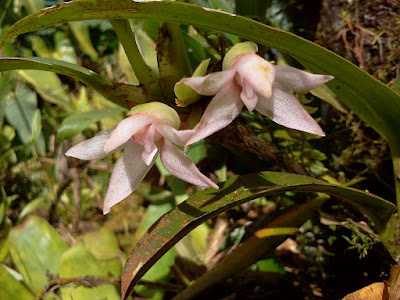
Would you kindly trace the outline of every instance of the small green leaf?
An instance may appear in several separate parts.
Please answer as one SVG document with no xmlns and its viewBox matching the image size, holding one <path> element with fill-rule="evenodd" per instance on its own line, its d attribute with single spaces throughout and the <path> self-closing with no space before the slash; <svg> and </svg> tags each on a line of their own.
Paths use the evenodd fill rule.
<svg viewBox="0 0 400 300">
<path fill-rule="evenodd" d="M 127 78 L 128 79 L 128 83 L 135 85 L 139 85 L 139 82 L 130 64 L 126 54 L 122 45 L 120 45 L 118 51 L 118 62 L 121 69 Z"/>
<path fill-rule="evenodd" d="M 89 27 L 88 23 L 86 22 L 73 22 L 69 23 L 71 30 L 79 44 L 79 47 L 81 51 L 85 54 L 89 56 L 92 61 L 95 62 L 98 60 L 98 54 L 90 40 Z"/>
<path fill-rule="evenodd" d="M 21 87 L 17 90 L 16 97 L 11 98 L 8 102 L 5 109 L 6 117 L 8 121 L 16 130 L 21 141 L 25 144 L 29 143 L 31 141 L 32 129 L 32 123 L 33 117 L 37 108 L 37 99 L 36 94 L 32 91 L 25 87 Z"/>
<path fill-rule="evenodd" d="M 323 85 L 310 91 L 311 94 L 318 97 L 333 106 L 334 108 L 343 113 L 348 113 L 347 109 L 340 102 L 335 95 L 327 86 Z"/>
<path fill-rule="evenodd" d="M 24 222 L 10 231 L 9 238 L 9 249 L 14 263 L 24 279 L 25 283 L 35 295 L 48 283 L 46 273 L 59 274 L 59 265 L 61 254 L 69 248 L 53 227 L 44 220 L 36 216 L 31 216 Z"/>
<path fill-rule="evenodd" d="M 32 200 L 26 205 L 24 207 L 21 212 L 18 216 L 18 220 L 20 221 L 24 220 L 27 216 L 31 215 L 33 212 L 42 207 L 44 207 L 48 205 L 47 198 L 43 196 L 41 196 L 37 198 Z"/>
<path fill-rule="evenodd" d="M 71 115 L 64 119 L 62 123 L 57 132 L 57 140 L 62 141 L 75 135 L 81 132 L 86 129 L 90 125 L 103 119 L 104 118 L 123 112 L 125 110 L 122 108 L 108 108 L 108 109 L 88 111 L 86 112 L 81 112 Z"/>
<path fill-rule="evenodd" d="M 89 249 L 96 258 L 102 267 L 105 272 L 113 276 L 120 276 L 122 271 L 121 252 L 118 244 L 118 240 L 114 233 L 110 230 L 103 227 L 96 231 L 87 233 L 80 237 L 87 249 Z"/>
<path fill-rule="evenodd" d="M 45 142 L 43 136 L 39 133 L 36 139 L 32 137 L 35 114 L 37 115 L 38 108 L 37 107 L 37 98 L 36 93 L 24 86 L 22 86 L 17 89 L 15 96 L 10 99 L 6 105 L 5 112 L 7 120 L 16 130 L 21 140 L 24 144 L 31 144 L 33 141 L 32 153 L 36 154 L 36 155 L 45 153 Z M 38 116 L 36 116 L 36 122 L 39 121 Z M 38 126 L 37 122 L 34 126 Z"/>
<path fill-rule="evenodd" d="M 4 300 L 8 299 L 25 300 L 34 300 L 34 295 L 30 293 L 28 289 L 10 273 L 4 265 L 0 265 L 0 299 L 4 299 Z"/>
<path fill-rule="evenodd" d="M 285 270 L 278 260 L 274 257 L 270 257 L 270 258 L 263 259 L 258 261 L 257 264 L 257 268 L 259 271 L 266 272 L 271 272 L 281 274 L 283 275 L 287 273 L 286 272 Z"/>
<path fill-rule="evenodd" d="M 31 37 L 32 50 L 34 50 L 37 56 L 43 57 L 46 58 L 54 58 L 54 52 L 51 50 L 49 48 L 46 44 L 43 38 L 37 35 Z"/>
<path fill-rule="evenodd" d="M 33 142 L 36 142 L 38 139 L 40 135 L 42 126 L 41 125 L 41 111 L 38 109 L 37 108 L 34 112 L 33 118 L 32 121 L 32 132 L 31 137 Z"/>
<path fill-rule="evenodd" d="M 62 256 L 60 262 L 60 278 L 67 278 L 85 276 L 108 276 L 102 268 L 97 260 L 91 253 L 82 243 L 78 243 L 65 252 Z M 65 287 L 61 288 L 62 299 L 69 300 L 96 300 L 100 299 L 115 300 L 120 300 L 120 297 L 115 288 L 112 284 L 105 284 L 94 287 L 86 287 L 82 286 L 72 287 Z"/>
<path fill-rule="evenodd" d="M 157 60 L 156 45 L 155 41 L 142 29 L 138 28 L 134 30 L 135 34 L 135 36 L 139 45 L 140 50 L 144 60 L 149 67 L 155 72 L 158 72 L 158 65 Z"/>
<path fill-rule="evenodd" d="M 60 31 L 57 31 L 54 36 L 55 49 L 54 58 L 65 62 L 73 64 L 77 64 L 77 59 L 74 48 L 73 47 L 70 40 L 66 37 L 65 33 Z"/>
<path fill-rule="evenodd" d="M 207 157 L 207 144 L 204 139 L 190 146 L 189 151 L 188 149 L 187 155 L 195 164 L 199 163 L 201 160 Z"/>
</svg>

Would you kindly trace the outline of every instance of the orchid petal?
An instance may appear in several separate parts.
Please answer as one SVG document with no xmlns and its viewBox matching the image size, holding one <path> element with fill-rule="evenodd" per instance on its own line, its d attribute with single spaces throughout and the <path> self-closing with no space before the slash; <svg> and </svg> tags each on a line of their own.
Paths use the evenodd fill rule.
<svg viewBox="0 0 400 300">
<path fill-rule="evenodd" d="M 108 139 L 112 131 L 112 129 L 100 132 L 97 136 L 81 142 L 69 149 L 65 154 L 67 156 L 74 157 L 83 160 L 92 160 L 99 159 L 103 158 L 109 154 L 104 151 L 104 145 Z"/>
<path fill-rule="evenodd" d="M 260 112 L 260 113 L 269 117 L 275 122 L 286 127 L 321 136 L 326 136 L 318 124 L 303 107 L 293 95 L 285 92 L 278 88 L 274 88 L 272 97 L 269 99 L 260 98 L 255 109 Z"/>
<path fill-rule="evenodd" d="M 112 151 L 116 148 L 125 143 L 138 131 L 155 121 L 159 121 L 156 118 L 148 114 L 137 113 L 121 121 L 117 126 L 112 132 L 109 138 L 104 145 L 104 150 L 107 154 Z"/>
<path fill-rule="evenodd" d="M 212 73 L 206 76 L 200 77 L 183 78 L 181 81 L 190 87 L 194 90 L 201 95 L 205 95 L 209 96 L 217 94 L 221 90 L 231 81 L 232 81 L 235 75 L 236 71 L 234 70 L 228 70 L 224 71 Z"/>
<path fill-rule="evenodd" d="M 328 75 L 314 74 L 304 71 L 298 69 L 293 67 L 287 66 L 275 66 L 276 74 L 275 80 L 279 87 L 285 90 L 308 90 L 316 88 L 321 85 L 333 79 L 335 77 Z"/>
<path fill-rule="evenodd" d="M 103 213 L 106 214 L 110 211 L 111 207 L 123 200 L 133 192 L 141 182 L 153 164 L 154 160 L 150 165 L 146 165 L 141 158 L 141 154 L 144 148 L 136 143 L 128 142 L 123 153 L 115 165 L 113 170 L 104 202 Z"/>
<path fill-rule="evenodd" d="M 275 78 L 275 71 L 274 66 L 264 59 L 259 56 L 255 54 L 247 54 L 237 59 L 233 67 L 238 73 L 243 80 L 258 94 L 266 98 L 270 97 L 272 93 L 272 88 Z"/>
<path fill-rule="evenodd" d="M 209 136 L 214 133 L 224 128 L 232 122 L 240 113 L 243 107 L 243 103 L 240 98 L 240 88 L 233 82 L 228 85 L 213 98 L 207 107 L 199 123 L 191 130 L 183 130 L 180 134 L 183 139 L 185 139 L 187 134 L 191 132 L 192 136 L 186 144 L 189 145 Z"/>
<path fill-rule="evenodd" d="M 171 143 L 164 139 L 160 153 L 161 160 L 165 168 L 173 175 L 185 181 L 201 187 L 212 187 L 218 189 L 218 186 L 208 178 L 200 172 L 193 162 L 179 149 Z"/>
</svg>

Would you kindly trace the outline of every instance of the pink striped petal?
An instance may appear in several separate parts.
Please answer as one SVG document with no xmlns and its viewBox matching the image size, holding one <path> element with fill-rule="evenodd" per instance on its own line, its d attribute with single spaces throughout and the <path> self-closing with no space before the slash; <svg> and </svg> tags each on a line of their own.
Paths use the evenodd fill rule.
<svg viewBox="0 0 400 300">
<path fill-rule="evenodd" d="M 259 56 L 255 54 L 248 54 L 242 56 L 238 58 L 233 67 L 248 85 L 258 94 L 266 98 L 270 97 L 272 93 L 272 88 L 275 78 L 275 71 L 274 66 L 264 59 Z M 242 82 L 238 82 L 239 84 Z"/>
<path fill-rule="evenodd" d="M 201 173 L 195 165 L 183 152 L 171 143 L 164 139 L 160 153 L 162 163 L 167 170 L 173 175 L 185 181 L 198 186 L 205 187 L 212 187 L 218 189 L 219 187 L 213 182 L 208 178 Z"/>
<path fill-rule="evenodd" d="M 104 150 L 107 154 L 112 151 L 116 148 L 125 143 L 137 132 L 153 122 L 158 120 L 154 117 L 147 114 L 137 113 L 121 121 L 117 126 L 112 132 L 109 138 L 106 142 L 104 146 Z"/>
<path fill-rule="evenodd" d="M 278 86 L 284 90 L 308 90 L 316 88 L 321 85 L 333 79 L 335 77 L 328 75 L 314 74 L 304 71 L 298 69 L 293 67 L 287 66 L 275 66 L 276 74 L 275 80 Z"/>
<path fill-rule="evenodd" d="M 144 148 L 136 143 L 128 142 L 123 153 L 115 165 L 113 170 L 104 202 L 103 213 L 106 214 L 110 211 L 111 207 L 123 200 L 133 192 L 141 182 L 153 164 L 154 160 L 150 165 L 146 165 L 141 158 L 141 154 Z"/>
<path fill-rule="evenodd" d="M 99 135 L 96 136 L 87 140 L 83 141 L 69 149 L 65 154 L 67 156 L 74 157 L 83 160 L 92 160 L 99 159 L 103 158 L 109 154 L 104 151 L 104 145 L 108 139 L 112 131 L 112 129 L 100 132 Z"/>
<path fill-rule="evenodd" d="M 231 81 L 232 81 L 236 72 L 235 70 L 228 70 L 224 71 L 212 73 L 206 76 L 200 77 L 183 78 L 181 81 L 190 87 L 198 93 L 198 94 L 211 96 L 216 94 L 222 89 Z"/>
<path fill-rule="evenodd" d="M 232 122 L 240 113 L 243 107 L 243 103 L 240 98 L 240 88 L 233 82 L 229 84 L 213 98 L 207 107 L 199 123 L 191 130 L 184 130 L 180 133 L 183 139 L 187 138 L 187 134 L 192 134 L 186 145 L 189 145 L 209 136 L 214 133 L 224 128 Z"/>
<path fill-rule="evenodd" d="M 293 95 L 285 92 L 277 88 L 274 88 L 272 97 L 269 99 L 260 98 L 255 109 L 260 112 L 260 113 L 269 117 L 275 122 L 289 128 L 321 136 L 326 136 L 318 124 L 303 107 Z"/>
</svg>

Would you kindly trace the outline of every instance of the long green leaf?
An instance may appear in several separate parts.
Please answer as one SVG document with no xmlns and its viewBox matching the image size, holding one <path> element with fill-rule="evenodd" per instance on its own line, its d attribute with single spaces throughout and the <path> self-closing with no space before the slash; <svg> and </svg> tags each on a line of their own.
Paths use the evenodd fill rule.
<svg viewBox="0 0 400 300">
<path fill-rule="evenodd" d="M 122 106 L 126 107 L 133 106 L 128 103 L 145 103 L 149 101 L 160 101 L 159 97 L 155 97 L 151 93 L 147 92 L 140 86 L 136 86 L 110 82 L 96 73 L 83 67 L 73 64 L 49 58 L 29 57 L 31 58 L 0 58 L 0 72 L 23 69 L 29 69 L 49 71 L 64 75 L 70 76 L 82 82 L 91 87 L 108 99 Z"/>
<path fill-rule="evenodd" d="M 290 191 L 315 192 L 323 192 L 339 198 L 357 207 L 373 221 L 378 232 L 382 232 L 388 220 L 395 210 L 395 205 L 378 197 L 352 188 L 331 185 L 323 181 L 300 175 L 271 172 L 261 173 L 242 176 L 226 181 L 220 190 L 209 189 L 194 195 L 158 220 L 141 239 L 129 257 L 125 266 L 121 281 L 122 295 L 126 298 L 133 287 L 152 265 L 176 243 L 190 231 L 202 223 L 224 211 L 241 204 L 259 197 Z"/>
<path fill-rule="evenodd" d="M 398 132 L 400 125 L 399 111 L 400 103 L 400 95 L 343 58 L 311 42 L 287 32 L 279 30 L 240 16 L 184 3 L 164 1 L 138 2 L 127 0 L 110 1 L 100 0 L 77 0 L 51 7 L 33 14 L 15 23 L 5 34 L 0 44 L 2 46 L 13 37 L 20 34 L 70 21 L 98 19 L 111 19 L 134 18 L 153 19 L 170 22 L 176 22 L 214 29 L 233 34 L 269 46 L 277 48 L 293 56 L 313 70 L 335 76 L 337 79 L 327 84 L 341 99 L 344 103 L 392 144 L 400 145 L 400 136 Z"/>
</svg>

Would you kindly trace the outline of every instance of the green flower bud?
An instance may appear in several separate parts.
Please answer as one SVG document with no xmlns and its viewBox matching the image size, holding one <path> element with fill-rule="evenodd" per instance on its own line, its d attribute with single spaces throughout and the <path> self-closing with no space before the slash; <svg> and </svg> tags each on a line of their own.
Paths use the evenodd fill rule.
<svg viewBox="0 0 400 300">
<path fill-rule="evenodd" d="M 151 102 L 149 103 L 141 104 L 134 107 L 129 111 L 128 115 L 133 115 L 138 113 L 147 114 L 153 116 L 157 118 L 162 122 L 164 122 L 172 126 L 177 129 L 179 129 L 181 122 L 178 113 L 174 109 L 167 105 L 163 103 L 159 102 Z"/>
<path fill-rule="evenodd" d="M 223 63 L 222 70 L 226 70 L 231 69 L 233 65 L 239 57 L 240 57 L 247 54 L 255 53 L 259 50 L 257 44 L 247 41 L 249 42 L 245 42 L 239 43 L 233 46 L 226 54 L 224 58 Z"/>
</svg>

